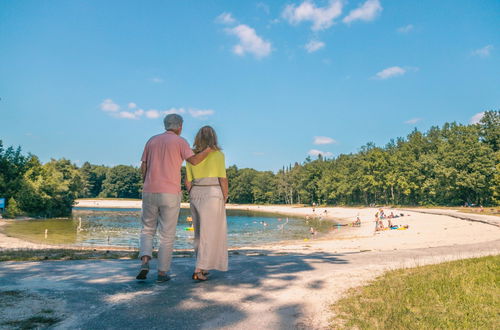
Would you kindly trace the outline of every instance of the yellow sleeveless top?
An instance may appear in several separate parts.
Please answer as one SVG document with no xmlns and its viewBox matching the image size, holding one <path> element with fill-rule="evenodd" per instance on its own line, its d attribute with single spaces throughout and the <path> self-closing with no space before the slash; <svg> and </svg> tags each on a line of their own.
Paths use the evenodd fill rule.
<svg viewBox="0 0 500 330">
<path fill-rule="evenodd" d="M 193 181 L 194 179 L 207 178 L 218 178 L 216 177 L 226 178 L 225 155 L 220 151 L 213 151 L 200 163 L 197 165 L 193 165 L 187 162 L 186 167 L 186 172 L 188 181 Z"/>
</svg>

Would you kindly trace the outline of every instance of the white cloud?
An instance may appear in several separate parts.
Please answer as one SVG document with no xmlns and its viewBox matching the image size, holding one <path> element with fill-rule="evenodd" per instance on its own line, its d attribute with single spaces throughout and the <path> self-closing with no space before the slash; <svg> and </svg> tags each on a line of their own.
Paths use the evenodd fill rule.
<svg viewBox="0 0 500 330">
<path fill-rule="evenodd" d="M 202 119 L 214 114 L 216 111 L 209 109 L 190 109 L 187 111 L 183 108 L 171 108 L 164 110 L 151 109 L 147 110 L 143 110 L 142 108 L 138 108 L 137 104 L 132 102 L 127 105 L 131 110 L 129 111 L 117 111 L 121 107 L 116 104 L 110 99 L 106 99 L 101 106 L 101 108 L 106 109 L 117 109 L 115 110 L 104 110 L 110 112 L 111 116 L 118 118 L 131 119 L 138 119 L 143 116 L 149 119 L 154 119 L 170 114 L 183 114 L 187 112 L 194 118 L 198 118 Z M 131 111 L 134 109 L 136 109 L 135 111 Z"/>
<path fill-rule="evenodd" d="M 152 119 L 159 118 L 161 115 L 160 111 L 154 109 L 150 109 L 145 112 L 145 116 L 148 118 Z"/>
<path fill-rule="evenodd" d="M 400 76 L 406 73 L 406 70 L 398 66 L 394 66 L 385 69 L 377 73 L 376 76 L 379 79 L 386 79 L 398 76 Z"/>
<path fill-rule="evenodd" d="M 310 151 L 309 149 L 308 155 L 316 157 L 320 155 L 322 155 L 324 157 L 331 157 L 334 155 L 330 152 L 326 152 L 319 150 L 315 149 L 311 149 Z"/>
<path fill-rule="evenodd" d="M 112 114 L 114 117 L 128 119 L 138 119 L 143 115 L 145 114 L 145 111 L 141 109 L 138 109 L 138 110 L 131 112 L 133 111 L 121 111 L 117 113 L 114 113 Z"/>
<path fill-rule="evenodd" d="M 270 54 L 272 50 L 270 42 L 264 40 L 256 34 L 255 29 L 243 24 L 242 24 L 230 29 L 226 29 L 226 32 L 239 38 L 239 44 L 235 45 L 233 49 L 234 53 L 241 56 L 245 55 L 245 53 L 249 53 L 253 54 L 257 58 L 261 58 L 266 56 Z"/>
<path fill-rule="evenodd" d="M 325 46 L 325 43 L 317 40 L 312 40 L 309 42 L 304 46 L 308 53 L 311 53 L 317 51 Z"/>
<path fill-rule="evenodd" d="M 256 4 L 257 8 L 262 10 L 267 14 L 269 15 L 270 13 L 270 8 L 267 4 L 260 2 Z"/>
<path fill-rule="evenodd" d="M 342 0 L 331 0 L 326 7 L 318 7 L 311 1 L 306 0 L 298 6 L 292 4 L 286 6 L 282 14 L 283 17 L 291 24 L 295 25 L 304 21 L 309 21 L 313 23 L 311 28 L 316 31 L 326 29 L 330 27 L 334 24 L 334 20 L 342 14 Z"/>
<path fill-rule="evenodd" d="M 404 122 L 406 124 L 415 124 L 423 119 L 419 118 L 413 118 L 411 119 L 410 119 Z"/>
<path fill-rule="evenodd" d="M 215 21 L 220 24 L 226 24 L 228 25 L 233 24 L 237 21 L 232 17 L 232 14 L 230 13 L 224 12 L 217 17 Z"/>
<path fill-rule="evenodd" d="M 322 61 L 324 64 L 330 66 L 332 64 L 332 60 L 328 58 L 324 58 Z"/>
<path fill-rule="evenodd" d="M 155 77 L 151 79 L 152 82 L 157 83 L 163 83 L 164 81 L 163 79 L 158 77 Z"/>
<path fill-rule="evenodd" d="M 383 9 L 381 5 L 379 0 L 367 0 L 364 4 L 357 8 L 351 11 L 343 20 L 344 23 L 348 24 L 354 21 L 358 20 L 367 21 L 371 21 L 375 19 Z"/>
<path fill-rule="evenodd" d="M 486 57 L 490 56 L 491 52 L 493 49 L 494 48 L 493 45 L 488 45 L 486 46 L 481 48 L 473 51 L 472 54 L 472 55 L 482 57 Z"/>
<path fill-rule="evenodd" d="M 138 116 L 134 113 L 132 112 L 122 111 L 120 112 L 115 114 L 117 118 L 134 119 L 138 119 Z"/>
<path fill-rule="evenodd" d="M 100 105 L 101 110 L 108 112 L 117 112 L 120 108 L 120 106 L 112 101 L 112 99 L 105 99 Z"/>
<path fill-rule="evenodd" d="M 312 142 L 316 145 L 333 144 L 337 143 L 337 141 L 329 137 L 323 136 L 315 136 L 314 138 L 314 142 Z"/>
<path fill-rule="evenodd" d="M 397 31 L 398 33 L 405 34 L 410 32 L 414 30 L 414 26 L 411 24 L 407 24 L 409 25 L 403 26 L 398 28 Z"/>
<path fill-rule="evenodd" d="M 172 114 L 182 114 L 186 112 L 184 108 L 172 108 L 162 111 L 154 109 L 151 109 L 144 112 L 146 117 L 150 119 L 155 119 L 165 115 Z"/>
<path fill-rule="evenodd" d="M 215 113 L 214 110 L 206 109 L 208 110 L 196 109 L 189 109 L 189 113 L 192 117 L 197 118 L 204 118 L 208 116 L 212 115 Z"/>
<path fill-rule="evenodd" d="M 470 122 L 470 124 L 476 124 L 480 122 L 480 121 L 483 117 L 485 112 L 480 112 L 471 117 Z"/>
<path fill-rule="evenodd" d="M 181 114 L 185 113 L 185 109 L 183 108 L 171 108 L 162 112 L 166 115 L 171 114 Z"/>
</svg>

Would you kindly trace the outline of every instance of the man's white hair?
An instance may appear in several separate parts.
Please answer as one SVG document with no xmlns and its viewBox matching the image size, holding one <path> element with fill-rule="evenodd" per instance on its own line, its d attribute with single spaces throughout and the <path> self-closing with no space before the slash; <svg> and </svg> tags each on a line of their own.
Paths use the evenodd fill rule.
<svg viewBox="0 0 500 330">
<path fill-rule="evenodd" d="M 183 123 L 183 119 L 180 115 L 176 114 L 169 114 L 164 118 L 164 122 L 165 130 L 175 130 L 181 128 L 181 127 Z"/>
</svg>

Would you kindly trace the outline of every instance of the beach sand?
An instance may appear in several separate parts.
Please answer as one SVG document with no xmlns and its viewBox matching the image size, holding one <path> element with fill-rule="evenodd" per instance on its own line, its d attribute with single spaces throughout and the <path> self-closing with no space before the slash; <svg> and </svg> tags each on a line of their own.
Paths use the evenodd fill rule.
<svg viewBox="0 0 500 330">
<path fill-rule="evenodd" d="M 361 227 L 334 226 L 333 234 L 319 239 L 313 239 L 302 241 L 292 241 L 243 247 L 237 249 L 258 249 L 262 248 L 288 252 L 301 251 L 305 248 L 324 251 L 339 252 L 381 251 L 445 246 L 476 243 L 492 241 L 500 238 L 500 227 L 476 221 L 479 215 L 474 215 L 475 221 L 469 221 L 444 214 L 427 214 L 412 210 L 384 209 L 386 214 L 392 213 L 396 214 L 405 213 L 404 217 L 393 219 L 394 224 L 410 226 L 408 230 L 390 230 L 375 232 L 374 214 L 379 210 L 374 208 L 324 207 L 315 208 L 314 213 L 312 207 L 281 205 L 240 205 L 228 204 L 226 209 L 243 210 L 280 214 L 284 216 L 305 217 L 322 217 L 325 221 L 330 220 L 340 223 L 347 224 L 353 222 L 359 214 L 361 221 Z M 108 208 L 141 208 L 141 200 L 87 200 L 77 200 L 76 207 Z M 55 246 L 38 244 L 7 236 L 0 233 L 0 249 L 17 248 L 46 248 Z M 0 219 L 0 230 L 7 222 Z M 181 207 L 188 208 L 189 203 L 183 203 Z M 465 213 L 461 213 L 465 217 L 471 216 Z M 386 219 L 383 225 L 387 225 Z M 500 218 L 490 216 L 489 218 Z"/>
</svg>

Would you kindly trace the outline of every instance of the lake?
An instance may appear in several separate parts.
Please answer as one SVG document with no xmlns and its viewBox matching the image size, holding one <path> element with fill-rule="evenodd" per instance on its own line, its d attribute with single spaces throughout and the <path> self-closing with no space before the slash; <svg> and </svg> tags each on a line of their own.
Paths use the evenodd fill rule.
<svg viewBox="0 0 500 330">
<path fill-rule="evenodd" d="M 27 220 L 14 221 L 5 228 L 4 232 L 9 235 L 35 242 L 50 244 L 60 244 L 76 246 L 112 246 L 138 248 L 139 242 L 141 209 L 74 208 L 71 218 L 59 219 Z M 246 246 L 291 240 L 302 240 L 311 238 L 309 230 L 312 226 L 320 235 L 330 231 L 333 225 L 330 221 L 309 220 L 256 212 L 236 210 L 227 210 L 228 232 L 228 247 Z M 177 227 L 174 248 L 179 249 L 188 249 L 192 248 L 194 232 L 189 229 L 191 223 L 186 220 L 190 215 L 189 209 L 181 209 Z M 47 229 L 47 236 L 44 235 Z"/>
</svg>

